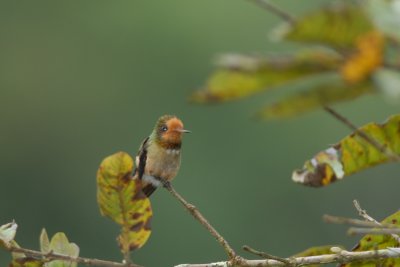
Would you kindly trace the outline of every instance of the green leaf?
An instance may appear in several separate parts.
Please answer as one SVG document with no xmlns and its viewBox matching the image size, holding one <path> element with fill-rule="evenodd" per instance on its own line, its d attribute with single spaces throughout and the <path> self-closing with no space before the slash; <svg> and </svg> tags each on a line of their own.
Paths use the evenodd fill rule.
<svg viewBox="0 0 400 267">
<path fill-rule="evenodd" d="M 342 101 L 351 100 L 367 93 L 373 92 L 372 84 L 369 81 L 356 84 L 349 84 L 343 81 L 339 76 L 335 76 L 334 79 L 327 81 L 326 79 L 323 84 L 319 83 L 310 90 L 296 93 L 280 101 L 266 107 L 257 114 L 261 119 L 277 119 L 299 115 L 302 113 L 316 109 L 322 106 Z"/>
<path fill-rule="evenodd" d="M 144 194 L 141 189 L 141 185 L 140 181 L 136 179 L 132 179 L 133 160 L 127 153 L 119 152 L 104 159 L 100 166 L 97 175 L 97 198 L 101 213 L 110 218 L 122 227 L 121 233 L 118 238 L 121 249 L 123 253 L 127 253 L 132 250 L 139 248 L 145 244 L 149 237 L 151 232 L 150 224 L 152 216 L 152 211 L 150 201 Z"/>
<path fill-rule="evenodd" d="M 398 102 L 400 99 L 400 72 L 392 69 L 386 68 L 381 68 L 374 72 L 373 76 L 372 76 L 374 81 L 385 96 L 388 100 L 389 101 Z"/>
<path fill-rule="evenodd" d="M 325 150 L 320 152 L 311 159 L 305 162 L 303 169 L 294 171 L 292 177 L 293 181 L 306 185 L 317 187 L 327 185 L 337 180 L 340 180 L 347 176 L 378 164 L 389 162 L 389 158 L 368 142 L 357 134 L 353 133 L 343 139 L 338 143 Z M 400 115 L 392 115 L 384 124 L 370 123 L 365 125 L 359 129 L 382 145 L 386 147 L 396 154 L 400 154 Z"/>
<path fill-rule="evenodd" d="M 51 251 L 50 246 L 50 242 L 47 233 L 47 231 L 43 228 L 40 235 L 40 249 L 42 253 L 49 253 Z"/>
<path fill-rule="evenodd" d="M 5 246 L 9 246 L 10 242 L 14 240 L 16 233 L 16 231 L 18 226 L 13 220 L 13 222 L 5 224 L 1 226 L 0 227 L 0 245 Z"/>
<path fill-rule="evenodd" d="M 337 69 L 342 59 L 336 54 L 330 51 L 322 50 L 315 50 L 313 51 L 303 51 L 293 55 L 287 55 L 271 56 L 266 58 L 235 55 L 228 55 L 219 60 L 219 68 L 212 74 L 204 88 L 195 92 L 191 98 L 194 102 L 202 103 L 211 102 L 219 102 L 237 99 L 251 95 L 261 91 L 267 90 L 273 87 L 286 84 L 286 83 L 317 73 L 325 72 L 330 70 Z"/>
<path fill-rule="evenodd" d="M 21 258 L 13 259 L 11 263 L 10 262 L 9 267 L 40 267 L 44 266 L 44 262 L 43 262 L 40 260 L 29 257 L 24 257 L 26 258 Z"/>
<path fill-rule="evenodd" d="M 75 258 L 79 256 L 79 247 L 74 243 L 70 243 L 68 239 L 64 233 L 60 232 L 56 233 L 51 239 L 50 242 L 47 233 L 45 229 L 43 229 L 40 236 L 40 242 L 41 252 L 46 253 L 52 252 L 58 254 L 69 256 Z M 77 263 L 75 263 L 64 261 L 56 260 L 45 264 L 46 267 L 77 267 Z"/>
<path fill-rule="evenodd" d="M 315 11 L 302 17 L 298 18 L 294 25 L 285 25 L 285 28 L 281 28 L 280 35 L 287 40 L 312 43 L 324 44 L 338 48 L 347 48 L 351 47 L 359 36 L 371 30 L 374 27 L 360 6 L 349 4 L 343 1 L 339 4 L 332 5 Z"/>
<path fill-rule="evenodd" d="M 374 24 L 378 29 L 387 35 L 391 37 L 400 41 L 400 33 L 399 29 L 400 25 L 400 6 L 399 1 L 395 0 L 364 0 L 362 2 L 366 10 Z"/>
<path fill-rule="evenodd" d="M 374 235 L 368 234 L 363 237 L 353 250 L 354 251 L 365 251 L 379 249 L 384 249 L 390 247 L 399 247 L 398 242 L 390 235 Z M 378 261 L 374 261 L 351 263 L 339 265 L 342 267 L 347 267 L 376 266 L 389 267 L 396 266 L 400 266 L 400 258 L 394 259 L 383 259 Z M 400 225 L 400 210 L 386 218 L 380 223 L 384 224 L 391 224 Z"/>
<path fill-rule="evenodd" d="M 303 251 L 292 256 L 293 257 L 305 257 L 322 255 L 329 254 L 334 254 L 331 250 L 332 247 L 340 247 L 342 246 L 332 245 L 327 245 L 325 246 L 318 246 L 309 248 Z M 315 264 L 311 265 L 308 265 L 308 267 L 315 267 L 322 266 L 319 264 Z"/>
</svg>

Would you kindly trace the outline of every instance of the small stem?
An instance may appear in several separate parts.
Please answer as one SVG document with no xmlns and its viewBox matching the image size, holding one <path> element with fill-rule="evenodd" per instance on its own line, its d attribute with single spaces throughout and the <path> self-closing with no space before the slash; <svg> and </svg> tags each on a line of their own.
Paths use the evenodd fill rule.
<svg viewBox="0 0 400 267">
<path fill-rule="evenodd" d="M 359 214 L 362 217 L 366 220 L 370 222 L 372 222 L 379 226 L 383 225 L 382 224 L 367 214 L 366 210 L 362 209 L 358 201 L 357 200 L 353 200 L 353 203 Z M 392 233 L 391 236 L 396 240 L 399 245 L 400 243 L 400 237 L 396 234 Z"/>
<path fill-rule="evenodd" d="M 376 222 L 367 221 L 356 219 L 341 217 L 334 216 L 330 215 L 324 215 L 323 217 L 323 221 L 327 223 L 343 224 L 347 224 L 357 226 L 366 227 L 370 227 L 389 228 L 399 228 L 400 226 L 392 224 L 383 224 L 377 225 Z"/>
<path fill-rule="evenodd" d="M 317 256 L 298 257 L 292 258 L 291 261 L 292 266 L 301 266 L 318 265 L 334 263 L 350 263 L 352 262 L 360 264 L 360 262 L 378 261 L 384 259 L 393 258 L 400 258 L 400 248 L 390 248 L 377 250 L 363 251 L 352 252 L 340 249 L 339 251 L 336 247 L 336 252 L 333 254 L 315 255 Z M 282 262 L 270 259 L 264 259 L 260 260 L 244 260 L 239 264 L 233 266 L 240 267 L 251 267 L 287 267 L 288 265 Z M 223 261 L 218 262 L 209 263 L 201 264 L 181 264 L 174 267 L 223 267 L 232 266 L 229 262 Z"/>
<path fill-rule="evenodd" d="M 262 258 L 267 259 L 272 259 L 286 264 L 290 266 L 291 264 L 291 262 L 289 260 L 272 255 L 267 253 L 256 250 L 246 245 L 245 245 L 241 248 L 246 251 L 250 253 L 254 254 Z"/>
<path fill-rule="evenodd" d="M 267 0 L 247 0 L 256 4 L 262 8 L 278 16 L 284 20 L 285 21 L 292 25 L 295 24 L 296 20 L 293 16 L 282 9 L 274 5 L 274 4 Z"/>
<path fill-rule="evenodd" d="M 190 214 L 204 226 L 216 239 L 224 249 L 226 252 L 230 260 L 234 260 L 238 257 L 236 253 L 231 247 L 228 243 L 219 233 L 207 220 L 199 211 L 195 206 L 189 203 L 174 189 L 170 183 L 166 183 L 164 186 L 171 194 L 173 196 L 188 210 Z"/>
<path fill-rule="evenodd" d="M 389 149 L 391 148 L 386 147 L 367 134 L 363 131 L 359 129 L 351 122 L 346 118 L 331 108 L 327 106 L 324 107 L 324 108 L 326 112 L 327 112 L 340 121 L 346 125 L 366 141 L 369 143 L 382 153 L 384 154 L 390 159 L 394 161 L 400 162 L 400 156 L 394 153 Z"/>
<path fill-rule="evenodd" d="M 42 259 L 46 262 L 56 260 L 61 260 L 70 262 L 74 262 L 82 264 L 89 266 L 110 267 L 140 267 L 142 266 L 131 263 L 121 263 L 103 260 L 89 258 L 77 257 L 73 257 L 65 255 L 58 254 L 53 252 L 47 253 L 43 253 L 38 251 L 17 247 L 10 246 L 5 249 L 11 252 L 22 253 L 28 256 L 35 257 Z"/>
</svg>

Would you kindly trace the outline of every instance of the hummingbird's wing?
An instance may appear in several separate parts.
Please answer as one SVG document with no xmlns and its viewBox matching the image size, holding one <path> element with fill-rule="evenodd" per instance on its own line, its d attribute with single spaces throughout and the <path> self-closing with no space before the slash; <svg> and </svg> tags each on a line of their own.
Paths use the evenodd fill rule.
<svg viewBox="0 0 400 267">
<path fill-rule="evenodd" d="M 138 179 L 142 179 L 145 169 L 147 157 L 147 146 L 149 138 L 148 136 L 142 143 L 139 149 L 138 153 L 136 157 L 136 167 L 133 173 L 133 176 L 138 175 Z"/>
<path fill-rule="evenodd" d="M 137 176 L 141 180 L 145 171 L 147 156 L 147 149 L 149 137 L 147 137 L 142 143 L 142 144 L 139 149 L 138 153 L 136 157 L 136 167 L 133 173 L 133 176 Z M 144 194 L 148 197 L 157 189 L 152 184 L 148 184 L 143 186 L 142 190 Z"/>
</svg>

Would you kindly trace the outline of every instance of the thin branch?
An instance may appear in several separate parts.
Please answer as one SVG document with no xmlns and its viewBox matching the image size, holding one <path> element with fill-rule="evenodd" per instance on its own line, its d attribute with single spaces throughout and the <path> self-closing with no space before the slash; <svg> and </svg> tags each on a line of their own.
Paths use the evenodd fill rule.
<svg viewBox="0 0 400 267">
<path fill-rule="evenodd" d="M 366 228 L 352 227 L 348 229 L 348 235 L 355 235 L 362 234 L 362 235 L 366 234 L 383 235 L 387 235 L 400 234 L 400 228 Z"/>
<path fill-rule="evenodd" d="M 369 143 L 382 153 L 384 154 L 390 159 L 394 161 L 400 162 L 400 156 L 392 152 L 391 149 L 383 145 L 367 134 L 363 131 L 357 128 L 353 123 L 343 116 L 331 108 L 327 106 L 324 106 L 325 111 L 327 112 L 340 121 L 346 125 L 366 141 Z"/>
<path fill-rule="evenodd" d="M 89 258 L 77 257 L 73 257 L 65 255 L 58 254 L 53 252 L 47 253 L 43 253 L 38 251 L 11 246 L 5 248 L 11 252 L 22 253 L 29 256 L 48 262 L 56 260 L 60 260 L 69 262 L 73 262 L 89 266 L 110 267 L 140 267 L 142 266 L 131 263 L 121 263 L 103 260 Z"/>
<path fill-rule="evenodd" d="M 353 200 L 353 203 L 359 214 L 362 217 L 366 220 L 374 223 L 379 226 L 382 225 L 382 224 L 367 214 L 366 210 L 362 209 L 358 201 L 357 200 Z M 392 237 L 396 240 L 399 245 L 400 243 L 400 237 L 396 234 L 391 234 Z"/>
<path fill-rule="evenodd" d="M 242 258 L 238 257 L 236 253 L 228 243 L 219 233 L 207 220 L 200 212 L 195 206 L 189 203 L 174 189 L 170 183 L 165 183 L 164 186 L 171 194 L 173 196 L 186 208 L 193 217 L 197 220 L 211 233 L 224 249 L 226 252 L 230 260 L 236 261 L 240 261 L 241 259 Z"/>
<path fill-rule="evenodd" d="M 376 222 L 367 221 L 356 219 L 341 217 L 334 216 L 330 215 L 324 215 L 323 217 L 323 221 L 327 223 L 342 224 L 347 224 L 355 226 L 367 227 L 390 228 L 390 229 L 395 228 L 399 228 L 400 226 L 393 224 L 379 224 L 381 225 L 376 224 Z"/>
<path fill-rule="evenodd" d="M 254 254 L 262 258 L 267 259 L 272 259 L 286 264 L 289 265 L 291 264 L 290 260 L 289 260 L 272 255 L 267 253 L 256 250 L 246 245 L 245 245 L 241 248 L 246 251 L 250 253 Z"/>
<path fill-rule="evenodd" d="M 264 9 L 276 15 L 281 18 L 285 21 L 292 25 L 295 24 L 296 20 L 293 16 L 282 9 L 274 5 L 274 4 L 267 0 L 247 0 L 254 3 Z"/>
<path fill-rule="evenodd" d="M 293 258 L 291 261 L 292 266 L 304 266 L 316 264 L 343 263 L 355 262 L 364 261 L 370 261 L 383 259 L 390 258 L 400 258 L 400 248 L 389 248 L 385 249 L 368 251 L 356 252 L 351 252 L 335 247 L 331 249 L 336 253 L 334 254 L 327 254 L 315 256 Z M 282 262 L 270 259 L 265 260 L 244 260 L 239 264 L 234 266 L 241 267 L 250 267 L 254 266 L 261 267 L 270 266 L 268 267 L 283 266 L 291 266 Z M 225 267 L 232 266 L 230 262 L 226 261 L 218 262 L 202 264 L 181 264 L 174 267 Z"/>
</svg>

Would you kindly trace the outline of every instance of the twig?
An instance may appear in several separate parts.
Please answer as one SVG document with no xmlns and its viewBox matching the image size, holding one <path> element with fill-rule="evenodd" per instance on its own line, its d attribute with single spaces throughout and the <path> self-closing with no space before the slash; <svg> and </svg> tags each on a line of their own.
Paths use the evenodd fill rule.
<svg viewBox="0 0 400 267">
<path fill-rule="evenodd" d="M 142 266 L 131 263 L 121 263 L 115 262 L 96 259 L 79 257 L 73 257 L 65 255 L 58 254 L 53 252 L 47 253 L 43 253 L 38 251 L 11 246 L 5 248 L 11 252 L 22 253 L 29 256 L 40 259 L 46 262 L 57 260 L 61 260 L 69 262 L 73 262 L 82 264 L 90 266 L 109 267 L 140 267 Z"/>
<path fill-rule="evenodd" d="M 389 149 L 391 148 L 386 147 L 367 134 L 363 131 L 357 128 L 353 123 L 343 116 L 331 108 L 327 106 L 324 106 L 325 111 L 327 112 L 340 121 L 346 125 L 366 141 L 369 143 L 382 153 L 384 154 L 390 159 L 394 161 L 400 162 L 400 156 L 394 153 Z"/>
<path fill-rule="evenodd" d="M 376 225 L 380 225 L 382 224 L 367 214 L 366 210 L 362 209 L 357 199 L 353 200 L 353 203 L 355 207 L 358 212 L 359 216 L 363 218 L 367 221 L 375 223 Z"/>
<path fill-rule="evenodd" d="M 400 234 L 400 228 L 366 228 L 352 227 L 348 229 L 348 235 L 366 234 L 383 235 L 387 235 Z"/>
<path fill-rule="evenodd" d="M 272 255 L 267 253 L 256 250 L 246 245 L 245 245 L 241 248 L 246 251 L 250 253 L 254 254 L 262 258 L 267 259 L 272 259 L 278 261 L 279 261 L 286 264 L 286 265 L 290 265 L 291 263 L 289 260 Z"/>
<path fill-rule="evenodd" d="M 188 210 L 190 214 L 204 226 L 216 239 L 224 249 L 226 252 L 229 258 L 229 260 L 234 261 L 240 261 L 241 259 L 231 247 L 228 243 L 219 233 L 207 220 L 199 211 L 195 206 L 189 203 L 176 191 L 175 190 L 170 183 L 165 183 L 164 186 L 171 194 L 173 196 Z"/>
<path fill-rule="evenodd" d="M 343 263 L 366 261 L 376 260 L 388 258 L 400 258 L 400 248 L 389 248 L 385 249 L 368 251 L 356 252 L 350 252 L 336 247 L 331 249 L 336 253 L 334 254 L 327 254 L 315 256 L 293 258 L 291 262 L 293 266 L 304 266 L 316 264 Z M 250 267 L 254 266 L 263 267 L 267 266 L 271 267 L 280 266 L 289 266 L 282 262 L 270 259 L 266 260 L 244 260 L 239 264 L 234 266 L 241 267 Z M 218 262 L 202 264 L 182 264 L 174 267 L 225 267 L 232 266 L 227 260 L 222 262 Z"/>
<path fill-rule="evenodd" d="M 374 223 L 379 226 L 382 225 L 381 223 L 375 220 L 375 219 L 368 215 L 369 214 L 365 211 L 367 210 L 362 209 L 358 201 L 357 200 L 353 200 L 353 203 L 359 214 L 362 217 L 366 220 Z M 399 245 L 400 243 L 400 238 L 399 236 L 395 234 L 391 234 L 392 237 L 396 240 Z"/>
<path fill-rule="evenodd" d="M 376 222 L 367 221 L 356 219 L 341 217 L 334 216 L 330 215 L 324 215 L 323 217 L 323 221 L 327 223 L 343 224 L 347 224 L 356 226 L 369 227 L 388 228 L 392 229 L 393 228 L 399 228 L 400 226 L 393 224 L 379 224 L 381 225 L 376 224 Z"/>
<path fill-rule="evenodd" d="M 296 20 L 294 17 L 282 9 L 276 6 L 269 1 L 267 0 L 247 0 L 256 4 L 262 8 L 278 16 L 287 22 L 292 25 L 295 24 Z"/>
</svg>

